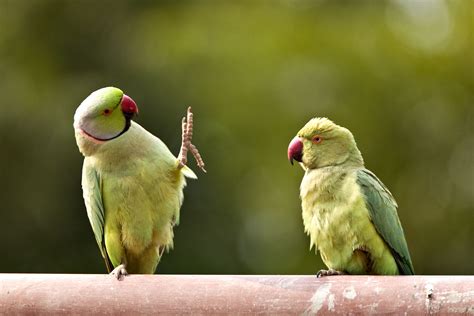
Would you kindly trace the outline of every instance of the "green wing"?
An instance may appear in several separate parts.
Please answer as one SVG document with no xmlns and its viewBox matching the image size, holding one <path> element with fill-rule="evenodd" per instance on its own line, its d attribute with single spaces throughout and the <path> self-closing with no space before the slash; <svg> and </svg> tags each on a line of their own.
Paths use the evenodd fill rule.
<svg viewBox="0 0 474 316">
<path fill-rule="evenodd" d="M 368 209 L 373 223 L 377 231 L 388 245 L 397 264 L 400 274 L 407 275 L 414 275 L 414 269 L 410 256 L 404 234 L 397 212 L 397 204 L 389 190 L 385 186 L 372 172 L 366 169 L 357 170 L 357 182 L 361 187 L 365 197 L 366 205 Z"/>
<path fill-rule="evenodd" d="M 108 256 L 105 245 L 104 234 L 105 213 L 102 198 L 102 182 L 100 176 L 93 166 L 90 166 L 87 159 L 85 159 L 83 167 L 82 183 L 83 195 L 87 211 L 87 214 L 90 222 L 98 245 L 106 264 L 107 269 L 109 273 L 112 271 L 112 265 Z"/>
</svg>

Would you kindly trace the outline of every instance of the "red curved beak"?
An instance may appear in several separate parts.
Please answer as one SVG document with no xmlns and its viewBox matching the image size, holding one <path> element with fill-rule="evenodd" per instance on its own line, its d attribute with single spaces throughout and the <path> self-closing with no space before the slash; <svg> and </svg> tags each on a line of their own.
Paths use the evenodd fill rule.
<svg viewBox="0 0 474 316">
<path fill-rule="evenodd" d="M 136 114 L 138 115 L 138 108 L 135 102 L 128 96 L 124 94 L 122 98 L 121 105 L 122 112 L 126 115 L 124 116 L 131 118 Z"/>
<path fill-rule="evenodd" d="M 301 137 L 295 136 L 292 140 L 289 145 L 288 150 L 288 158 L 292 165 L 293 165 L 293 160 L 295 160 L 299 162 L 302 162 L 303 150 L 303 143 L 300 138 Z"/>
</svg>

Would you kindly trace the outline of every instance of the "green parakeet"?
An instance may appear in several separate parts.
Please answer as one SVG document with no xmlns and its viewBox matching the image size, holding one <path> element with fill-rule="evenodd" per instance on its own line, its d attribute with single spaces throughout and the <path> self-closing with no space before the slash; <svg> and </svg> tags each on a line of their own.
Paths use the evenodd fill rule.
<svg viewBox="0 0 474 316">
<path fill-rule="evenodd" d="M 83 195 L 89 219 L 100 251 L 105 260 L 107 270 L 119 278 L 128 273 L 153 274 L 164 251 L 173 246 L 173 226 L 179 223 L 179 212 L 183 199 L 183 189 L 186 183 L 185 177 L 196 178 L 194 172 L 185 165 L 188 150 L 194 154 L 199 166 L 204 170 L 204 164 L 196 148 L 191 142 L 193 121 L 190 108 L 182 123 L 183 130 L 181 151 L 177 159 L 163 142 L 131 119 L 139 112 L 136 103 L 119 89 L 112 87 L 107 87 L 94 92 L 85 99 L 76 110 L 74 117 L 74 125 L 76 141 L 80 151 L 85 157 L 83 166 L 82 181 Z"/>
<path fill-rule="evenodd" d="M 352 134 L 348 129 L 337 125 L 326 118 L 312 118 L 298 133 L 290 143 L 288 150 L 288 159 L 299 161 L 305 172 L 300 188 L 300 195 L 302 202 L 302 214 L 305 231 L 310 237 L 310 245 L 319 250 L 323 261 L 329 269 L 318 272 L 318 276 L 338 274 L 346 274 L 413 275 L 414 270 L 402 227 L 397 214 L 397 204 L 389 190 L 385 186 L 371 171 L 365 169 L 363 159 Z"/>
</svg>

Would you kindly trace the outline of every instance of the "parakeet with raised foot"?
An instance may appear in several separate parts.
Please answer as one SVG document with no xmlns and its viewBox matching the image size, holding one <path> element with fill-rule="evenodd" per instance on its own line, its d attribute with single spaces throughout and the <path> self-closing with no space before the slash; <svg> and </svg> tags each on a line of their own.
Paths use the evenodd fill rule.
<svg viewBox="0 0 474 316">
<path fill-rule="evenodd" d="M 293 165 L 293 160 L 297 160 L 305 171 L 300 188 L 300 195 L 302 202 L 302 214 L 305 231 L 310 237 L 310 247 L 315 246 L 329 270 L 320 270 L 317 275 L 321 276 L 343 274 L 414 275 L 414 270 L 402 227 L 397 212 L 397 204 L 391 193 L 375 175 L 364 167 L 364 161 L 351 132 L 347 129 L 337 125 L 327 118 L 313 118 L 300 130 L 290 143 L 288 149 L 288 158 Z"/>
<path fill-rule="evenodd" d="M 198 166 L 205 172 L 204 163 L 196 147 L 192 144 L 193 116 L 190 107 L 182 123 L 182 143 L 178 159 L 174 156 L 163 142 L 132 120 L 139 110 L 135 102 L 118 88 L 106 87 L 93 92 L 82 102 L 75 112 L 74 119 L 75 138 L 80 151 L 85 157 L 83 166 L 82 179 L 83 195 L 89 219 L 98 245 L 108 271 L 119 279 L 128 273 L 147 274 L 154 273 L 164 251 L 173 247 L 173 226 L 179 223 L 180 208 L 183 200 L 183 189 L 186 183 L 185 177 L 196 179 L 195 173 L 186 166 L 188 150 L 195 156 Z"/>
</svg>

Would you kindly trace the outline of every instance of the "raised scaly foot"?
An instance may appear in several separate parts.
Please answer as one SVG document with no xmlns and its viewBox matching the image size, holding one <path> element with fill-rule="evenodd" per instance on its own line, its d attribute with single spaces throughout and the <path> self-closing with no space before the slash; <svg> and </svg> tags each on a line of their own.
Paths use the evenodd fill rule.
<svg viewBox="0 0 474 316">
<path fill-rule="evenodd" d="M 189 150 L 192 153 L 196 161 L 198 166 L 202 171 L 206 173 L 205 167 L 204 169 L 205 164 L 196 146 L 192 144 L 193 128 L 193 114 L 190 107 L 188 107 L 187 114 L 182 120 L 182 143 L 179 155 L 178 154 L 179 167 L 182 168 L 187 164 L 187 154 Z"/>
</svg>

